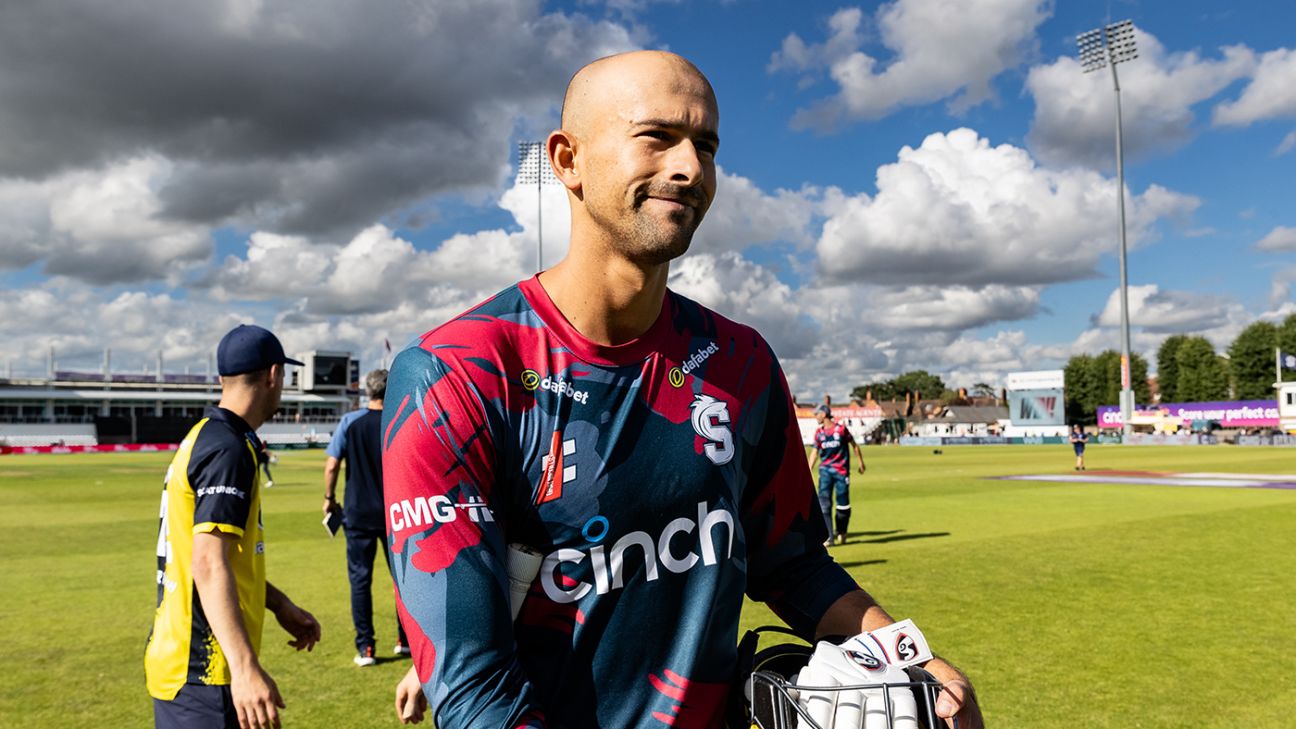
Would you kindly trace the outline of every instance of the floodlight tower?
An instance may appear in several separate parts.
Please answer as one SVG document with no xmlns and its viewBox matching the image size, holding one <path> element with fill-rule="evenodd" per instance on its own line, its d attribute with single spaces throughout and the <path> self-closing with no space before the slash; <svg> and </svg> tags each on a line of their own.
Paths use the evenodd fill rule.
<svg viewBox="0 0 1296 729">
<path fill-rule="evenodd" d="M 1138 57 L 1131 20 L 1126 20 L 1079 34 L 1077 39 L 1080 61 L 1085 74 L 1109 66 L 1112 76 L 1116 107 L 1116 129 L 1115 142 L 1120 245 L 1119 253 L 1121 330 L 1121 388 L 1120 402 L 1123 434 L 1127 439 L 1132 431 L 1131 421 L 1134 402 L 1134 396 L 1131 384 L 1131 353 L 1128 296 L 1126 225 L 1120 90 L 1117 69 L 1119 63 L 1132 60 Z"/>
<path fill-rule="evenodd" d="M 522 184 L 535 183 L 537 188 L 537 271 L 543 271 L 543 246 L 542 227 L 543 185 L 548 184 L 560 184 L 548 162 L 545 143 L 541 141 L 525 141 L 518 143 L 518 182 Z"/>
</svg>

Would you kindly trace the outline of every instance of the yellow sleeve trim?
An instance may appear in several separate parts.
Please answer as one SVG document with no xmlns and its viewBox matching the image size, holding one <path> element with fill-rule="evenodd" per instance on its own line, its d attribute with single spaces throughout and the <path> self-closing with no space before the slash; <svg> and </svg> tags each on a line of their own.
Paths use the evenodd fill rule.
<svg viewBox="0 0 1296 729">
<path fill-rule="evenodd" d="M 218 531 L 231 534 L 240 537 L 244 535 L 244 529 L 233 525 L 210 522 L 204 522 L 193 527 L 193 534 L 207 533 L 214 531 Z"/>
</svg>

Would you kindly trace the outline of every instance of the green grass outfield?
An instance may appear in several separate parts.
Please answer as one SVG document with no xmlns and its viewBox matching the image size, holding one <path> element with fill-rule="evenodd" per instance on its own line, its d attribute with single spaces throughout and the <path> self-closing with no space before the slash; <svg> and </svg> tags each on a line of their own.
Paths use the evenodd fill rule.
<svg viewBox="0 0 1296 729">
<path fill-rule="evenodd" d="M 853 477 L 853 542 L 832 552 L 896 617 L 914 617 L 935 648 L 972 674 L 991 727 L 1292 727 L 1296 720 L 1296 491 L 995 481 L 981 476 L 1070 471 L 1073 459 L 1067 446 L 991 446 L 944 448 L 866 448 L 868 475 Z M 0 456 L 0 565 L 4 598 L 0 603 L 0 727 L 142 727 L 151 725 L 151 706 L 143 687 L 142 652 L 154 605 L 154 558 L 160 489 L 169 454 Z M 264 505 L 269 578 L 322 621 L 324 641 L 312 654 L 295 654 L 271 618 L 262 657 L 287 699 L 286 726 L 336 728 L 397 726 L 391 707 L 392 686 L 409 664 L 391 660 L 365 670 L 354 668 L 343 540 L 328 540 L 321 526 L 322 452 L 283 452 Z M 1089 449 L 1090 469 L 1296 473 L 1296 451 L 1276 448 L 1095 446 Z M 384 585 L 375 589 L 380 648 L 385 655 L 393 642 L 391 594 Z M 744 616 L 745 628 L 774 621 L 764 606 L 750 605 Z"/>
</svg>

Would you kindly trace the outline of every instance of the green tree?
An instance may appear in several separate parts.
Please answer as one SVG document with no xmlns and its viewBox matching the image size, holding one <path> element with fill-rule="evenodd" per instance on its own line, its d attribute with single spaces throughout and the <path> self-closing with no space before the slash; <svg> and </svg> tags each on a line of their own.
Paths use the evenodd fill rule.
<svg viewBox="0 0 1296 729">
<path fill-rule="evenodd" d="M 851 398 L 855 400 L 864 401 L 871 391 L 874 400 L 879 402 L 891 399 L 880 389 L 884 383 L 867 383 L 853 388 L 850 394 Z"/>
<path fill-rule="evenodd" d="M 1278 327 L 1267 321 L 1257 321 L 1242 330 L 1228 349 L 1229 369 L 1233 383 L 1233 390 L 1237 399 L 1242 400 L 1268 399 L 1274 396 L 1273 384 L 1275 377 L 1275 348 L 1278 343 Z"/>
<path fill-rule="evenodd" d="M 1098 405 L 1119 405 L 1121 386 L 1121 354 L 1114 350 L 1106 350 L 1092 359 L 1092 376 L 1095 383 L 1096 395 L 1095 412 Z M 1148 362 L 1140 355 L 1134 352 L 1131 357 L 1131 388 L 1134 393 L 1135 404 L 1147 404 L 1151 401 L 1150 390 L 1147 382 Z"/>
<path fill-rule="evenodd" d="M 914 370 L 902 374 L 893 381 L 894 386 L 900 397 L 905 393 L 921 394 L 924 398 L 931 399 L 942 397 L 947 389 L 942 379 L 938 376 L 931 374 L 924 370 Z"/>
<path fill-rule="evenodd" d="M 1072 422 L 1094 422 L 1098 400 L 1098 383 L 1094 377 L 1096 370 L 1093 357 L 1089 355 L 1075 355 L 1069 359 L 1064 369 L 1064 384 L 1067 419 Z"/>
<path fill-rule="evenodd" d="M 867 391 L 871 390 L 876 401 L 893 400 L 903 400 L 907 393 L 917 394 L 921 393 L 924 398 L 931 399 L 947 397 L 947 389 L 942 379 L 923 370 L 914 370 L 902 374 L 895 378 L 881 382 L 861 385 L 852 390 L 852 398 L 863 399 Z"/>
<path fill-rule="evenodd" d="M 1182 402 L 1197 402 L 1222 400 L 1228 398 L 1228 376 L 1227 371 L 1210 342 L 1200 335 L 1188 338 L 1179 348 L 1176 355 L 1178 369 L 1177 394 Z"/>
<path fill-rule="evenodd" d="M 1178 381 L 1178 366 L 1176 356 L 1178 350 L 1187 339 L 1187 335 L 1178 334 L 1168 337 L 1161 345 L 1157 352 L 1157 376 L 1161 402 L 1168 403 L 1179 402 L 1177 389 Z"/>
<path fill-rule="evenodd" d="M 1148 382 L 1149 365 L 1146 359 L 1138 353 L 1131 353 L 1131 378 L 1136 404 L 1150 404 L 1152 399 L 1150 386 Z M 1119 382 L 1119 370 L 1117 376 Z"/>
<path fill-rule="evenodd" d="M 1092 362 L 1092 376 L 1095 382 L 1096 406 L 1107 405 L 1119 405 L 1120 401 L 1121 380 L 1120 375 L 1120 354 L 1114 350 L 1108 349 L 1095 356 Z"/>
<path fill-rule="evenodd" d="M 1292 314 L 1285 318 L 1283 322 L 1277 327 L 1277 343 L 1283 352 L 1290 354 L 1296 354 L 1296 314 Z M 1291 376 L 1285 375 L 1284 380 L 1288 380 Z"/>
<path fill-rule="evenodd" d="M 892 400 L 903 399 L 903 393 L 898 392 L 895 386 L 894 378 L 875 383 L 871 386 L 874 394 L 875 400 Z"/>
</svg>

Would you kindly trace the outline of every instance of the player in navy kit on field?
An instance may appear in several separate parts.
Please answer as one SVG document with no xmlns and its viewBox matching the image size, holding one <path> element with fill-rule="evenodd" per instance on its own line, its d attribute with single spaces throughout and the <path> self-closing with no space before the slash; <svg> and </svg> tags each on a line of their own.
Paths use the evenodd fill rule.
<svg viewBox="0 0 1296 729">
<path fill-rule="evenodd" d="M 416 674 L 398 689 L 398 708 L 420 684 L 438 727 L 719 727 L 735 676 L 737 631 L 744 593 L 767 603 L 801 635 L 852 634 L 889 624 L 892 620 L 829 556 L 788 387 L 774 354 L 758 334 L 666 289 L 669 262 L 685 252 L 715 193 L 718 110 L 710 84 L 691 63 L 671 53 L 645 51 L 598 60 L 575 74 L 564 101 L 562 128 L 547 138 L 548 159 L 570 195 L 573 234 L 566 259 L 415 340 L 392 365 L 383 424 L 386 515 L 401 618 L 411 641 Z M 523 543 L 544 557 L 515 625 L 510 617 L 506 544 Z M 947 685 L 940 712 L 981 726 L 968 679 L 942 660 L 927 665 Z"/>
<path fill-rule="evenodd" d="M 1073 424 L 1072 429 L 1069 435 L 1069 442 L 1073 445 L 1073 449 L 1076 457 L 1075 470 L 1085 470 L 1085 463 L 1084 456 L 1085 448 L 1089 438 L 1088 435 L 1079 424 Z"/>
</svg>

